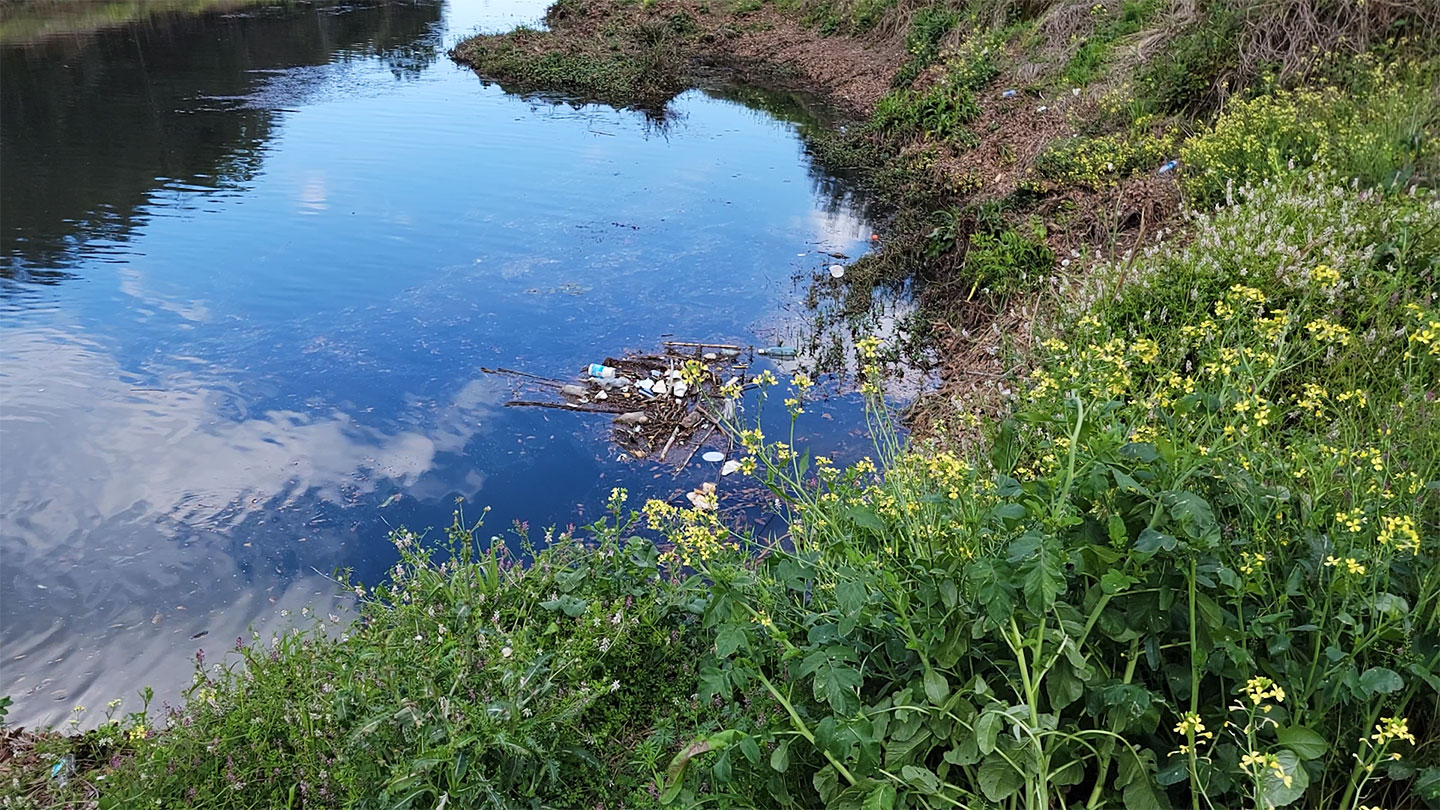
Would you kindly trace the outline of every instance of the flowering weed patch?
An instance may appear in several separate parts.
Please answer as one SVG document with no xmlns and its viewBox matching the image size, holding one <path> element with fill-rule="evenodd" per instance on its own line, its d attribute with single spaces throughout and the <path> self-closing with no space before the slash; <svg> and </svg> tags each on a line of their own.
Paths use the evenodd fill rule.
<svg viewBox="0 0 1440 810">
<path fill-rule="evenodd" d="M 841 469 L 745 433 L 764 480 L 794 503 L 791 545 L 772 547 L 756 562 L 721 555 L 696 563 L 713 587 L 704 621 L 716 630 L 716 655 L 702 666 L 702 697 L 770 699 L 781 709 L 760 725 L 730 727 L 711 756 L 680 762 L 672 793 L 727 803 L 762 794 L 795 807 L 1147 807 L 1414 806 L 1440 782 L 1433 739 L 1440 681 L 1440 576 L 1434 543 L 1440 463 L 1434 400 L 1440 366 L 1435 281 L 1440 244 L 1440 205 L 1432 195 L 1388 197 L 1357 192 L 1311 175 L 1245 192 L 1246 202 L 1200 222 L 1194 246 L 1145 256 L 1119 297 L 1107 293 L 1047 342 L 1014 417 L 995 430 L 988 455 L 965 457 L 925 445 L 882 444 L 882 462 Z M 1285 217 L 1285 228 L 1256 228 L 1255 217 Z"/>
</svg>

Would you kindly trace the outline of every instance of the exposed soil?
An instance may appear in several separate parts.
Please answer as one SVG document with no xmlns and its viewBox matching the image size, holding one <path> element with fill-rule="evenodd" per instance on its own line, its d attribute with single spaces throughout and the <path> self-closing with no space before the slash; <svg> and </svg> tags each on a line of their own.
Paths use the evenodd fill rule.
<svg viewBox="0 0 1440 810">
<path fill-rule="evenodd" d="M 726 44 L 729 59 L 760 66 L 776 67 L 802 80 L 808 89 L 816 90 L 851 114 L 866 116 L 882 96 L 890 90 L 890 78 L 908 55 L 898 41 L 865 42 L 848 38 L 823 36 L 813 28 L 804 27 L 768 7 L 744 18 L 749 26 Z"/>
</svg>

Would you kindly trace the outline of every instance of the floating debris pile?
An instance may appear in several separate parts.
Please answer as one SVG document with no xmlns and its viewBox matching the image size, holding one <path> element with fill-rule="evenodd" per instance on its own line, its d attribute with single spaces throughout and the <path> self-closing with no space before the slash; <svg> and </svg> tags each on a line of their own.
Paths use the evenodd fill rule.
<svg viewBox="0 0 1440 810">
<path fill-rule="evenodd" d="M 715 435 L 731 441 L 722 424 L 733 415 L 730 395 L 753 385 L 748 373 L 756 352 L 753 348 L 727 344 L 666 341 L 662 353 L 632 353 L 620 358 L 609 357 L 584 369 L 580 378 L 569 382 L 506 368 L 482 368 L 483 372 L 512 376 L 525 388 L 542 390 L 553 395 L 545 399 L 518 398 L 505 403 L 509 407 L 540 407 L 614 415 L 614 441 L 629 455 L 638 459 L 653 457 L 662 462 L 671 457 L 684 467 L 701 447 Z M 759 350 L 760 354 L 794 357 L 794 349 L 777 348 Z"/>
</svg>

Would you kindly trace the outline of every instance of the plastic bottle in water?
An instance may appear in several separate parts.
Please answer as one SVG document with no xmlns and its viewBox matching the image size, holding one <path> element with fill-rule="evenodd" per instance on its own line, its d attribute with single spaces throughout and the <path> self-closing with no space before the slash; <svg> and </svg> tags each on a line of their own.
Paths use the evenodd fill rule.
<svg viewBox="0 0 1440 810">
<path fill-rule="evenodd" d="M 606 379 L 610 379 L 615 377 L 617 373 L 616 369 L 602 364 L 591 364 L 588 368 L 589 376 L 596 378 Z"/>
<path fill-rule="evenodd" d="M 757 354 L 775 358 L 793 358 L 797 356 L 798 352 L 797 348 L 791 347 L 778 346 L 776 347 L 762 348 L 757 350 Z"/>
</svg>

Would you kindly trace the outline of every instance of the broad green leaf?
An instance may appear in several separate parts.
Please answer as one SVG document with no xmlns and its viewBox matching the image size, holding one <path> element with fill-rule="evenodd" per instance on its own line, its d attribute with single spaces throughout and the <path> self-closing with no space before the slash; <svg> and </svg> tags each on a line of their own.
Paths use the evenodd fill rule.
<svg viewBox="0 0 1440 810">
<path fill-rule="evenodd" d="M 1173 490 L 1162 493 L 1161 498 L 1171 516 L 1189 537 L 1196 540 L 1211 538 L 1218 534 L 1218 529 L 1211 506 L 1204 498 L 1193 493 Z"/>
<path fill-rule="evenodd" d="M 1020 446 L 1014 421 L 1007 420 L 1002 426 L 999 434 L 993 442 L 991 452 L 991 461 L 996 471 L 1007 476 L 1014 468 L 1020 456 Z"/>
<path fill-rule="evenodd" d="M 858 526 L 878 535 L 883 534 L 886 527 L 884 522 L 878 517 L 874 511 L 868 508 L 853 505 L 846 513 L 847 517 Z"/>
<path fill-rule="evenodd" d="M 912 787 L 930 794 L 938 793 L 941 787 L 941 783 L 937 776 L 930 770 L 912 765 L 906 765 L 901 770 L 901 777 Z"/>
<path fill-rule="evenodd" d="M 1148 489 L 1135 479 L 1129 475 L 1119 470 L 1112 470 L 1113 475 L 1117 484 L 1121 490 L 1147 496 L 1151 494 Z"/>
<path fill-rule="evenodd" d="M 1111 542 L 1117 544 L 1124 544 L 1128 538 L 1128 530 L 1124 520 L 1120 515 L 1112 514 L 1107 521 L 1107 534 Z"/>
<path fill-rule="evenodd" d="M 862 810 L 891 810 L 896 806 L 897 792 L 894 786 L 887 782 L 882 782 L 877 784 L 865 798 L 861 806 Z"/>
<path fill-rule="evenodd" d="M 792 741 L 787 738 L 780 743 L 772 752 L 769 761 L 769 765 L 774 771 L 782 773 L 788 769 L 789 763 L 789 748 Z"/>
<path fill-rule="evenodd" d="M 1084 684 L 1075 673 L 1071 663 L 1067 660 L 1059 660 L 1045 676 L 1045 687 L 1051 702 L 1052 708 L 1058 711 L 1072 703 L 1082 695 L 1084 690 Z"/>
<path fill-rule="evenodd" d="M 1313 760 L 1322 757 L 1329 748 L 1328 742 L 1319 734 L 1304 726 L 1279 727 L 1276 732 L 1280 743 L 1295 753 L 1301 760 Z"/>
<path fill-rule="evenodd" d="M 758 764 L 762 753 L 758 743 L 754 736 L 746 735 L 740 739 L 737 747 L 745 757 L 752 764 Z"/>
<path fill-rule="evenodd" d="M 570 617 L 577 617 L 585 613 L 587 605 L 585 601 L 574 596 L 564 595 L 558 599 L 541 602 L 541 607 L 550 610 L 560 610 Z"/>
<path fill-rule="evenodd" d="M 1282 807 L 1292 803 L 1301 797 L 1308 786 L 1308 773 L 1301 764 L 1298 756 L 1291 750 L 1281 750 L 1275 755 L 1284 773 L 1284 777 L 1268 768 L 1264 769 L 1260 791 L 1260 799 L 1270 807 Z M 1285 776 L 1290 780 L 1287 786 Z"/>
<path fill-rule="evenodd" d="M 1125 591 L 1132 585 L 1140 581 L 1116 569 L 1112 569 L 1105 572 L 1100 581 L 1102 592 L 1113 595 Z"/>
<path fill-rule="evenodd" d="M 854 614 L 859 612 L 866 601 L 867 593 L 865 586 L 861 583 L 846 579 L 836 583 L 835 588 L 836 603 L 844 614 Z"/>
<path fill-rule="evenodd" d="M 840 778 L 833 766 L 827 765 L 815 773 L 812 778 L 812 783 L 824 803 L 828 805 L 835 797 L 838 792 Z"/>
<path fill-rule="evenodd" d="M 976 743 L 981 755 L 988 755 L 995 750 L 997 736 L 1003 724 L 1004 718 L 1000 713 L 991 711 L 983 714 L 976 720 L 974 726 Z"/>
<path fill-rule="evenodd" d="M 1007 761 L 998 756 L 992 756 L 983 761 L 978 771 L 978 779 L 981 792 L 992 802 L 1001 802 L 1018 791 L 1022 784 L 1021 777 Z"/>
<path fill-rule="evenodd" d="M 1027 606 L 1036 614 L 1048 611 L 1054 604 L 1056 599 L 1065 589 L 1061 558 L 1053 538 L 1032 531 L 1024 534 L 1012 541 L 1008 550 L 1009 562 L 1017 565 L 1022 577 L 1022 588 Z"/>
<path fill-rule="evenodd" d="M 1371 696 L 1377 694 L 1389 694 L 1401 690 L 1404 686 L 1403 680 L 1399 674 L 1387 668 L 1379 667 L 1372 667 L 1360 675 L 1359 684 L 1361 689 L 1366 696 Z"/>
<path fill-rule="evenodd" d="M 951 692 L 947 679 L 943 675 L 932 668 L 927 667 L 923 678 L 925 694 L 931 703 L 937 705 L 942 705 Z"/>
<path fill-rule="evenodd" d="M 740 648 L 747 647 L 746 634 L 742 627 L 732 624 L 728 624 L 721 627 L 716 636 L 716 648 L 717 656 L 723 659 L 729 657 Z"/>
<path fill-rule="evenodd" d="M 1178 540 L 1173 536 L 1147 527 L 1141 531 L 1135 546 L 1138 551 L 1146 553 L 1152 553 L 1162 549 L 1169 551 L 1177 548 Z"/>
<path fill-rule="evenodd" d="M 1019 520 L 1026 516 L 1027 512 L 1026 508 L 1021 504 L 1017 503 L 1003 503 L 997 505 L 990 510 L 990 514 L 995 518 L 1005 520 Z"/>
<path fill-rule="evenodd" d="M 1122 802 L 1125 810 L 1170 810 L 1171 806 L 1166 795 L 1155 787 L 1147 773 L 1129 782 L 1122 791 Z"/>
</svg>

